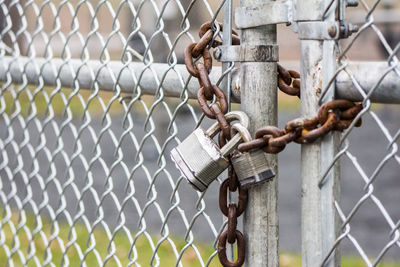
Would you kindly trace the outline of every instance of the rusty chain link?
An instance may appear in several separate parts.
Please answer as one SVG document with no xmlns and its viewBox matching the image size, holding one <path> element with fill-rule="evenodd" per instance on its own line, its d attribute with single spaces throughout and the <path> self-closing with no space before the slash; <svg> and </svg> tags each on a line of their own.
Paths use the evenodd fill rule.
<svg viewBox="0 0 400 267">
<path fill-rule="evenodd" d="M 300 74 L 297 72 L 293 70 L 287 70 L 279 64 L 277 64 L 278 74 L 278 88 L 283 92 L 289 95 L 296 96 L 300 97 Z"/>
<path fill-rule="evenodd" d="M 192 43 L 185 49 L 184 56 L 185 64 L 189 73 L 198 79 L 200 87 L 197 94 L 197 99 L 200 107 L 204 114 L 209 118 L 217 120 L 221 129 L 219 136 L 219 144 L 222 148 L 231 137 L 231 128 L 224 115 L 228 112 L 228 103 L 225 95 L 221 88 L 211 83 L 209 76 L 212 66 L 212 60 L 209 49 L 223 44 L 221 41 L 214 39 L 214 32 L 211 23 L 207 22 L 200 27 L 199 35 L 200 39 L 197 43 Z M 221 184 L 219 198 L 219 205 L 223 214 L 228 217 L 228 227 L 220 234 L 218 245 L 218 256 L 223 267 L 239 267 L 244 263 L 245 255 L 245 240 L 243 234 L 237 230 L 237 219 L 245 210 L 247 203 L 247 191 L 241 189 L 235 173 L 230 163 L 228 178 Z M 237 243 L 238 258 L 233 262 L 229 261 L 226 254 L 226 242 L 232 244 Z M 228 203 L 228 188 L 230 192 L 239 191 L 238 203 Z M 236 32 L 232 30 L 232 42 L 235 46 L 240 44 L 240 40 Z M 204 61 L 194 64 L 193 58 L 199 59 L 201 57 Z M 223 31 L 223 25 L 219 24 L 220 31 Z M 211 100 L 211 104 L 207 103 Z M 213 103 L 214 99 L 217 102 Z"/>
<path fill-rule="evenodd" d="M 245 241 L 242 233 L 237 228 L 237 219 L 245 210 L 247 203 L 247 190 L 243 190 L 240 186 L 235 172 L 230 164 L 228 171 L 228 178 L 221 184 L 219 194 L 219 206 L 221 211 L 228 219 L 227 228 L 221 234 L 218 240 L 218 256 L 222 265 L 225 267 L 237 267 L 243 265 L 245 258 Z M 231 244 L 237 243 L 237 251 L 238 255 L 236 261 L 233 262 L 229 261 L 226 255 L 226 244 L 227 242 Z M 233 192 L 238 191 L 238 203 L 228 203 L 228 191 Z"/>
<path fill-rule="evenodd" d="M 298 118 L 288 122 L 283 130 L 280 129 L 274 126 L 265 126 L 257 130 L 255 134 L 255 139 L 249 142 L 243 143 L 238 146 L 238 150 L 242 152 L 248 151 L 257 148 L 261 149 L 265 152 L 275 154 L 283 150 L 288 143 L 293 142 L 301 144 L 311 143 L 319 138 L 324 136 L 331 131 L 342 131 L 348 127 L 362 109 L 361 103 L 356 103 L 346 100 L 333 100 L 322 105 L 319 110 L 317 116 L 310 119 L 302 118 Z M 361 124 L 361 119 L 359 119 L 355 125 L 358 128 Z"/>
<path fill-rule="evenodd" d="M 244 152 L 254 149 L 261 149 L 265 152 L 275 154 L 281 152 L 290 141 L 302 144 L 313 142 L 331 131 L 342 131 L 349 127 L 363 107 L 360 103 L 356 103 L 346 100 L 333 100 L 322 105 L 314 119 L 298 118 L 288 122 L 283 130 L 273 126 L 264 126 L 256 131 L 254 140 L 242 143 L 238 147 L 239 152 Z M 209 49 L 222 45 L 221 41 L 215 39 L 213 27 L 209 21 L 200 26 L 199 34 L 200 40 L 187 46 L 184 52 L 184 62 L 189 73 L 198 79 L 200 87 L 197 96 L 198 103 L 203 113 L 209 118 L 218 120 L 221 130 L 218 139 L 220 148 L 224 146 L 231 137 L 231 128 L 224 115 L 228 112 L 229 103 L 223 90 L 216 85 L 212 84 L 209 77 L 212 67 L 212 59 Z M 228 171 L 228 178 L 220 185 L 219 200 L 219 205 L 222 212 L 228 219 L 227 228 L 220 235 L 218 242 L 218 256 L 222 265 L 226 267 L 240 267 L 245 261 L 245 240 L 243 235 L 237 228 L 237 219 L 245 210 L 247 203 L 247 191 L 240 188 L 235 171 L 230 163 Z M 278 88 L 283 92 L 289 95 L 300 97 L 300 74 L 292 70 L 287 70 L 277 63 L 277 70 Z M 237 243 L 237 259 L 233 262 L 229 261 L 226 254 L 226 242 L 232 244 Z M 238 191 L 238 203 L 228 203 L 228 191 L 233 192 Z M 237 33 L 232 29 L 232 45 L 240 45 L 240 39 Z M 197 59 L 203 58 L 202 62 L 194 63 L 193 58 Z M 361 124 L 361 119 L 354 125 L 358 128 Z M 224 30 L 222 24 L 218 24 L 220 31 Z"/>
</svg>

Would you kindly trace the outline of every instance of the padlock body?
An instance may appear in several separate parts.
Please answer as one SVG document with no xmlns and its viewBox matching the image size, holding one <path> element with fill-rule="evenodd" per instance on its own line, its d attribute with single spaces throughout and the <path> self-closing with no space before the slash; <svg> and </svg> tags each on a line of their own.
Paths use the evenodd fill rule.
<svg viewBox="0 0 400 267">
<path fill-rule="evenodd" d="M 247 188 L 254 185 L 258 184 L 273 178 L 275 175 L 271 168 L 269 167 L 265 153 L 261 149 L 258 149 L 247 152 L 240 153 L 232 157 L 232 164 L 238 178 L 240 184 L 242 188 Z"/>
<path fill-rule="evenodd" d="M 197 190 L 203 192 L 213 180 L 214 180 L 228 167 L 229 163 L 228 159 L 222 155 L 221 151 L 215 142 L 207 135 L 203 129 L 197 128 L 193 133 L 188 136 L 185 140 L 175 148 L 171 150 L 171 157 L 173 161 L 182 174 L 193 187 Z"/>
</svg>

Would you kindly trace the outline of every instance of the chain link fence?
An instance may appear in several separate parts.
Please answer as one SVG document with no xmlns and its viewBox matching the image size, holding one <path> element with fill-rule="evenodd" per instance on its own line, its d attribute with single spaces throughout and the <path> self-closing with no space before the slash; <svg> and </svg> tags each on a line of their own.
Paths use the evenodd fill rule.
<svg viewBox="0 0 400 267">
<path fill-rule="evenodd" d="M 0 62 L 1 86 L 0 103 L 0 203 L 2 210 L 0 229 L 0 261 L 9 266 L 93 266 L 219 266 L 216 248 L 217 237 L 227 224 L 217 207 L 218 186 L 212 186 L 203 194 L 195 192 L 178 173 L 169 158 L 169 151 L 201 123 L 205 127 L 211 123 L 203 118 L 197 104 L 191 99 L 197 94 L 197 81 L 188 75 L 183 63 L 183 49 L 198 38 L 197 32 L 202 22 L 219 18 L 224 2 L 200 0 L 162 1 L 158 0 L 110 1 L 9 1 L 0 1 L 0 25 L 1 29 Z M 334 201 L 340 220 L 340 234 L 321 264 L 328 263 L 333 252 L 341 247 L 344 255 L 357 255 L 368 267 L 399 259 L 400 242 L 398 200 L 400 157 L 398 151 L 400 131 L 399 120 L 393 111 L 399 108 L 372 104 L 370 97 L 380 84 L 376 83 L 373 88 L 365 88 L 352 71 L 350 62 L 353 58 L 372 60 L 360 46 L 374 46 L 372 35 L 381 49 L 375 60 L 384 57 L 387 62 L 387 74 L 400 75 L 397 56 L 400 49 L 400 44 L 396 37 L 400 27 L 395 24 L 377 24 L 373 15 L 400 8 L 395 1 L 360 1 L 355 22 L 361 26 L 359 32 L 340 44 L 339 66 L 335 76 L 346 75 L 363 98 L 364 109 L 360 115 L 368 131 L 352 127 L 342 136 L 339 152 L 327 171 L 338 161 L 342 162 L 342 199 Z M 215 81 L 221 81 L 221 70 L 216 66 L 210 76 Z M 370 236 L 365 230 L 366 221 L 372 225 Z M 368 147 L 360 147 L 358 140 L 366 140 Z"/>
<path fill-rule="evenodd" d="M 217 263 L 215 248 L 209 240 L 215 240 L 224 225 L 224 219 L 213 209 L 209 215 L 208 203 L 214 203 L 216 192 L 212 190 L 204 194 L 195 193 L 172 166 L 168 155 L 170 150 L 199 123 L 199 110 L 190 104 L 187 89 L 189 81 L 185 69 L 176 65 L 183 62 L 183 48 L 195 39 L 191 31 L 197 31 L 200 22 L 211 19 L 217 6 L 212 6 L 206 1 L 0 1 L 2 85 L 0 101 L 1 190 L 0 261 L 9 266 L 95 266 L 141 266 L 202 266 Z M 165 93 L 170 88 L 174 89 L 176 98 L 166 98 Z M 170 85 L 165 78 L 176 81 Z"/>
<path fill-rule="evenodd" d="M 339 220 L 338 224 L 339 232 L 337 239 L 327 255 L 324 255 L 323 265 L 329 262 L 333 252 L 341 247 L 344 254 L 350 253 L 359 256 L 367 266 L 384 266 L 400 256 L 400 219 L 397 205 L 393 204 L 399 200 L 399 185 L 400 157 L 398 150 L 400 130 L 400 125 L 397 116 L 399 109 L 394 105 L 382 104 L 378 105 L 374 104 L 371 96 L 388 80 L 397 80 L 400 74 L 398 60 L 400 45 L 398 35 L 400 28 L 398 22 L 392 19 L 400 14 L 399 4 L 395 1 L 359 1 L 359 6 L 349 14 L 348 19 L 359 26 L 359 31 L 353 36 L 346 40 L 340 42 L 338 59 L 339 65 L 334 78 L 344 74 L 361 97 L 364 108 L 358 116 L 363 119 L 364 127 L 369 130 L 365 131 L 351 127 L 341 137 L 339 142 L 340 148 L 333 161 L 326 170 L 325 174 L 332 168 L 334 163 L 341 161 L 343 168 L 341 179 L 341 188 L 343 201 L 335 199 L 335 205 Z M 382 63 L 383 71 L 379 73 L 373 73 L 372 69 L 363 73 L 362 79 L 355 77 L 355 69 L 349 66 L 352 60 L 376 60 L 369 66 L 376 66 Z M 391 99 L 383 102 L 399 103 L 396 94 L 392 92 Z M 369 144 L 362 149 L 356 145 L 362 140 Z M 373 77 L 374 82 L 367 85 L 363 82 L 369 77 Z M 364 228 L 367 224 L 370 234 L 359 230 Z M 326 181 L 322 177 L 321 186 Z"/>
</svg>

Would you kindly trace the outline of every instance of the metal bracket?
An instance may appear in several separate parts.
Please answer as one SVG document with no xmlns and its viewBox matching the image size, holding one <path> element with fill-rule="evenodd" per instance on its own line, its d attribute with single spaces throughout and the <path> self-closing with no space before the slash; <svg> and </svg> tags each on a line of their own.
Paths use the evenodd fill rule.
<svg viewBox="0 0 400 267">
<path fill-rule="evenodd" d="M 339 22 L 331 21 L 308 21 L 306 22 L 298 22 L 298 35 L 300 40 L 326 40 L 339 39 L 340 37 Z"/>
<path fill-rule="evenodd" d="M 243 29 L 272 24 L 276 24 L 285 23 L 289 25 L 293 22 L 293 0 L 286 0 L 285 1 L 273 2 L 269 2 L 264 4 L 247 7 L 241 7 L 235 9 L 235 23 L 238 29 Z"/>
<path fill-rule="evenodd" d="M 298 22 L 298 35 L 300 40 L 337 40 L 349 37 L 353 33 L 358 31 L 358 27 L 352 24 L 348 24 L 344 21 L 307 21 L 303 22 Z"/>
<path fill-rule="evenodd" d="M 357 6 L 359 0 L 340 0 L 336 10 L 337 12 L 336 21 L 325 20 L 324 18 L 319 18 L 316 20 L 305 18 L 297 22 L 294 0 L 285 0 L 283 1 L 273 2 L 247 7 L 236 8 L 235 13 L 235 21 L 236 25 L 239 29 L 243 29 L 261 26 L 265 25 L 285 23 L 288 25 L 292 25 L 294 32 L 298 32 L 300 40 L 336 40 L 349 37 L 351 34 L 358 31 L 358 27 L 355 25 L 347 23 L 345 16 L 346 7 L 352 7 Z M 329 5 L 326 10 L 325 13 L 329 11 L 332 5 Z"/>
<path fill-rule="evenodd" d="M 221 46 L 217 47 L 214 51 L 214 55 L 215 59 L 221 62 L 277 62 L 279 58 L 279 51 L 277 45 L 241 45 L 239 46 Z"/>
</svg>

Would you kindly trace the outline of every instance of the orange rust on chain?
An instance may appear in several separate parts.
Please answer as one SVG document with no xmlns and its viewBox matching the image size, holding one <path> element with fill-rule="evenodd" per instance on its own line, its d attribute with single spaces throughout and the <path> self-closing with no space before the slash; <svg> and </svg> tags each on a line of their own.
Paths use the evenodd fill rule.
<svg viewBox="0 0 400 267">
<path fill-rule="evenodd" d="M 239 183 L 235 172 L 231 164 L 228 171 L 229 177 L 220 185 L 219 200 L 219 205 L 223 214 L 228 217 L 227 229 L 222 232 L 218 240 L 218 256 L 222 265 L 225 267 L 230 266 L 240 266 L 243 264 L 245 256 L 245 241 L 241 232 L 237 230 L 237 219 L 245 210 L 247 203 L 247 190 L 242 190 Z M 227 259 L 226 254 L 226 241 L 233 245 L 236 240 L 238 257 L 236 261 L 232 262 Z M 238 203 L 228 203 L 228 190 L 232 192 L 238 190 Z M 224 144 L 225 140 L 221 131 L 220 136 L 222 136 L 221 142 Z"/>
<path fill-rule="evenodd" d="M 221 184 L 220 188 L 219 197 L 220 195 L 219 202 L 219 206 L 222 213 L 226 216 L 228 216 L 229 210 L 227 200 L 227 196 L 229 185 L 229 179 L 227 179 Z M 240 188 L 240 186 L 239 185 L 239 190 L 237 208 L 237 216 L 239 217 L 244 211 L 247 204 L 247 199 L 248 195 L 246 190 Z"/>
<path fill-rule="evenodd" d="M 203 87 L 204 91 L 204 95 L 207 101 L 208 100 L 212 100 L 213 98 L 214 92 L 213 87 L 210 80 L 208 73 L 204 65 L 205 64 L 199 63 L 197 64 L 196 64 L 198 72 L 199 72 L 199 76 L 198 80 L 201 87 Z"/>
<path fill-rule="evenodd" d="M 288 71 L 292 78 L 296 79 L 300 79 L 300 73 L 296 71 L 292 70 L 288 70 Z"/>
<path fill-rule="evenodd" d="M 221 110 L 218 104 L 215 103 L 211 105 L 211 110 L 214 115 L 215 113 L 215 119 L 218 121 L 221 131 L 222 132 L 225 139 L 230 140 L 231 138 L 230 126 L 226 119 L 225 120 L 224 114 Z"/>
<path fill-rule="evenodd" d="M 204 89 L 205 88 L 201 87 L 198 92 L 197 97 L 198 102 L 203 112 L 208 118 L 215 119 L 216 117 L 212 110 L 210 108 L 204 95 Z M 228 109 L 228 105 L 225 94 L 223 92 L 218 86 L 214 85 L 212 85 L 214 93 L 216 97 L 219 102 L 220 109 L 224 115 L 225 114 L 226 114 Z"/>
<path fill-rule="evenodd" d="M 300 92 L 300 86 L 301 88 L 300 79 L 294 79 L 292 84 L 294 89 L 299 90 L 299 92 Z M 298 95 L 299 97 L 300 95 L 300 93 Z"/>
<path fill-rule="evenodd" d="M 324 124 L 320 127 L 309 131 L 305 129 L 302 132 L 301 136 L 295 140 L 295 142 L 303 144 L 307 143 L 311 143 L 315 141 L 317 139 L 321 137 L 326 135 L 326 134 L 336 128 L 335 127 L 335 126 L 339 120 L 336 114 L 334 113 L 329 113 L 328 117 Z"/>
<path fill-rule="evenodd" d="M 240 152 L 244 152 L 249 151 L 253 149 L 258 148 L 266 144 L 264 138 L 258 138 L 250 141 L 239 144 L 238 149 Z"/>
<path fill-rule="evenodd" d="M 222 232 L 219 238 L 218 243 L 218 256 L 221 263 L 224 267 L 238 267 L 243 265 L 245 258 L 245 240 L 243 234 L 237 230 L 235 231 L 237 247 L 237 257 L 236 261 L 232 262 L 228 260 L 226 253 L 226 245 L 228 233 L 227 229 L 223 232 Z"/>
<path fill-rule="evenodd" d="M 283 92 L 289 95 L 294 96 L 300 96 L 300 90 L 299 90 L 293 86 L 291 86 L 285 83 L 283 79 L 280 77 L 278 77 L 278 88 Z"/>
<path fill-rule="evenodd" d="M 193 76 L 197 78 L 199 77 L 199 73 L 197 69 L 194 65 L 192 55 L 192 50 L 196 45 L 196 43 L 191 43 L 185 48 L 184 53 L 184 61 L 187 69 L 189 73 Z"/>
<path fill-rule="evenodd" d="M 196 45 L 196 43 L 192 43 L 186 47 L 184 53 L 184 61 L 187 69 L 189 73 L 193 76 L 197 78 L 199 78 L 199 73 L 198 69 L 194 65 L 193 61 L 192 52 L 193 49 Z M 211 55 L 208 49 L 206 48 L 205 48 L 202 53 L 202 54 L 204 65 L 208 72 L 210 72 L 212 67 L 212 60 Z"/>
<path fill-rule="evenodd" d="M 206 34 L 201 37 L 201 38 L 192 49 L 191 53 L 194 58 L 196 58 L 200 56 L 203 52 L 205 48 L 206 50 L 208 45 L 209 44 L 213 37 L 213 33 L 210 29 L 210 31 L 207 31 Z"/>
<path fill-rule="evenodd" d="M 273 147 L 285 147 L 286 145 L 287 144 L 293 141 L 298 138 L 301 134 L 301 129 L 296 129 L 296 131 L 293 131 L 287 132 L 281 136 L 280 137 L 270 138 L 269 141 L 268 145 L 272 146 Z"/>
<path fill-rule="evenodd" d="M 300 74 L 297 72 L 293 70 L 287 70 L 279 64 L 278 63 L 277 69 L 278 67 L 278 88 L 283 92 L 289 95 L 296 96 L 300 97 Z"/>
<path fill-rule="evenodd" d="M 271 137 L 266 141 L 264 146 L 260 147 L 264 152 L 274 154 L 281 152 L 285 147 L 286 145 L 273 146 L 269 144 L 269 140 L 272 138 L 276 138 L 281 136 L 285 133 L 284 132 L 278 128 L 274 126 L 265 126 L 258 129 L 255 134 L 255 138 L 258 138 L 271 135 Z"/>
<path fill-rule="evenodd" d="M 362 105 L 359 103 L 355 103 L 345 100 L 333 100 L 322 105 L 319 110 L 317 116 L 309 119 L 305 118 L 298 118 L 288 122 L 283 131 L 274 126 L 265 126 L 257 130 L 255 136 L 256 139 L 249 142 L 242 143 L 238 147 L 239 152 L 243 152 L 258 148 L 267 153 L 276 154 L 283 150 L 288 143 L 292 142 L 301 143 L 299 144 L 311 143 L 324 136 L 331 131 L 342 131 L 350 126 L 350 125 L 358 114 L 362 109 Z M 360 118 L 355 125 L 357 128 L 362 123 Z"/>
<path fill-rule="evenodd" d="M 309 130 L 314 129 L 318 126 L 319 122 L 318 117 L 314 117 L 310 119 L 304 118 L 297 118 L 290 121 L 285 125 L 285 131 L 288 132 L 295 131 L 299 128 L 304 128 Z"/>
<path fill-rule="evenodd" d="M 229 182 L 228 183 L 228 187 L 231 192 L 235 192 L 238 188 L 239 186 L 239 182 L 236 173 L 233 168 L 232 164 L 230 164 L 230 166 L 228 168 L 228 178 Z M 231 160 L 231 156 L 229 156 L 229 160 Z"/>
<path fill-rule="evenodd" d="M 232 203 L 229 204 L 228 213 L 228 225 L 227 230 L 228 234 L 227 237 L 227 241 L 231 244 L 233 244 L 235 242 L 236 238 L 236 234 L 235 234 L 237 226 L 237 208 L 236 204 Z"/>
<path fill-rule="evenodd" d="M 292 77 L 289 71 L 288 71 L 283 67 L 279 64 L 277 65 L 278 73 L 279 77 L 287 84 L 291 84 L 292 80 Z"/>
<path fill-rule="evenodd" d="M 341 113 L 341 118 L 346 120 L 350 119 L 355 118 L 357 114 L 361 111 L 363 107 L 362 106 L 360 103 L 356 103 L 354 106 L 346 110 Z"/>
<path fill-rule="evenodd" d="M 356 105 L 352 102 L 347 100 L 341 100 L 343 99 L 339 100 L 334 100 L 326 103 L 321 106 L 318 111 L 318 115 L 317 116 L 320 124 L 324 124 L 325 122 L 328 118 L 328 112 L 331 110 L 337 109 L 338 110 L 346 110 L 351 108 Z"/>
</svg>

